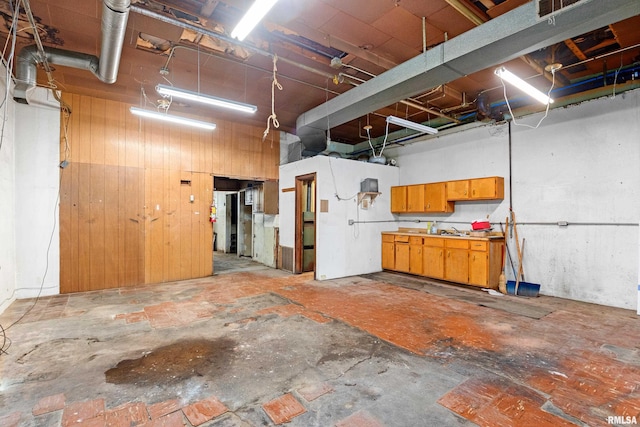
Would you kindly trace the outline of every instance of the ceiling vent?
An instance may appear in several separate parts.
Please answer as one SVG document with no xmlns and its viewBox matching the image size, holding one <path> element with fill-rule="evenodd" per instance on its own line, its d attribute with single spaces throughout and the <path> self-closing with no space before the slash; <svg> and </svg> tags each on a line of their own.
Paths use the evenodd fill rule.
<svg viewBox="0 0 640 427">
<path fill-rule="evenodd" d="M 537 14 L 540 19 L 552 19 L 555 15 L 561 11 L 564 11 L 585 0 L 536 0 Z"/>
</svg>

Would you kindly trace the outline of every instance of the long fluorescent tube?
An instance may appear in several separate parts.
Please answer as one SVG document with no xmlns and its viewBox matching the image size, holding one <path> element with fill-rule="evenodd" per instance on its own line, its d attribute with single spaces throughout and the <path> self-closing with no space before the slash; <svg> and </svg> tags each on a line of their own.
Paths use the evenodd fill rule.
<svg viewBox="0 0 640 427">
<path fill-rule="evenodd" d="M 148 110 L 132 106 L 129 111 L 134 115 L 168 122 L 196 127 L 207 130 L 213 130 L 216 128 L 216 124 L 177 116 L 155 111 Z"/>
<path fill-rule="evenodd" d="M 555 102 L 551 98 L 525 81 L 520 78 L 504 68 L 505 67 L 500 67 L 495 70 L 495 74 L 504 80 L 510 83 L 537 100 L 543 104 L 547 105 L 547 104 Z"/>
<path fill-rule="evenodd" d="M 208 95 L 201 94 L 187 90 L 161 84 L 160 84 L 155 87 L 159 94 L 192 101 L 214 106 L 226 108 L 248 113 L 255 113 L 257 109 L 256 105 L 247 104 Z"/>
<path fill-rule="evenodd" d="M 236 38 L 241 41 L 245 39 L 246 37 L 253 29 L 264 17 L 275 4 L 278 0 L 255 0 L 255 1 L 243 17 L 236 26 L 231 33 L 231 38 Z"/>
<path fill-rule="evenodd" d="M 414 130 L 422 133 L 433 134 L 437 134 L 438 130 L 434 128 L 417 123 L 394 116 L 387 116 L 386 120 L 388 124 L 389 123 L 393 124 Z"/>
</svg>

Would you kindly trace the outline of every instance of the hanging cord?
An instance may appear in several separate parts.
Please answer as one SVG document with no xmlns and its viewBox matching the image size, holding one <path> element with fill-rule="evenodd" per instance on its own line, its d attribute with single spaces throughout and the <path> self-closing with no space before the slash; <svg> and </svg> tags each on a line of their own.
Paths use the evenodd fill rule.
<svg viewBox="0 0 640 427">
<path fill-rule="evenodd" d="M 369 144 L 373 154 L 373 158 L 377 158 L 381 157 L 386 146 L 387 138 L 388 140 L 389 128 L 389 122 L 386 122 L 385 133 L 385 134 L 382 147 L 379 154 L 377 156 L 375 150 L 371 142 L 370 129 L 368 126 L 366 128 L 368 139 Z"/>
<path fill-rule="evenodd" d="M 281 90 L 283 89 L 282 85 L 278 82 L 277 77 L 277 55 L 274 55 L 273 60 L 273 76 L 271 92 L 271 115 L 267 119 L 267 126 L 263 134 L 262 142 L 264 142 L 270 130 L 270 126 L 273 121 L 273 127 L 277 129 L 280 125 L 275 112 L 275 89 Z"/>
<path fill-rule="evenodd" d="M 534 126 L 522 123 L 517 123 L 509 102 L 506 91 L 506 86 L 503 80 L 500 79 L 503 87 L 503 91 L 505 100 L 509 110 L 513 123 L 518 126 L 524 126 L 533 129 L 537 129 L 545 118 L 547 117 L 551 102 L 547 103 L 545 113 L 538 123 Z M 555 82 L 555 70 L 551 70 L 552 78 L 552 83 L 547 93 L 547 97 L 551 98 L 550 97 L 551 91 L 553 90 Z"/>
<path fill-rule="evenodd" d="M 615 98 L 616 96 L 616 88 L 618 77 L 619 74 L 623 66 L 623 58 L 621 53 L 620 58 L 620 66 L 616 71 L 614 76 L 613 91 L 612 98 Z M 606 83 L 606 75 L 602 77 L 605 79 L 605 85 Z"/>
</svg>

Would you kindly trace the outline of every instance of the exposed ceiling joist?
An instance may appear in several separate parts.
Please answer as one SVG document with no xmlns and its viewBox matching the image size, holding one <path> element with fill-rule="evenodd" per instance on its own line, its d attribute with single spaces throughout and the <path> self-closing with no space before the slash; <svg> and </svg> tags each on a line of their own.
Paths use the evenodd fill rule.
<svg viewBox="0 0 640 427">
<path fill-rule="evenodd" d="M 337 126 L 421 92 L 427 87 L 433 87 L 450 82 L 464 76 L 510 60 L 534 51 L 596 29 L 638 15 L 638 0 L 593 0 L 576 4 L 569 12 L 560 12 L 555 17 L 555 26 L 537 17 L 535 2 L 526 3 L 518 8 L 469 31 L 401 64 L 394 68 L 331 100 L 300 115 L 297 120 L 297 131 L 326 130 L 328 123 Z"/>
</svg>

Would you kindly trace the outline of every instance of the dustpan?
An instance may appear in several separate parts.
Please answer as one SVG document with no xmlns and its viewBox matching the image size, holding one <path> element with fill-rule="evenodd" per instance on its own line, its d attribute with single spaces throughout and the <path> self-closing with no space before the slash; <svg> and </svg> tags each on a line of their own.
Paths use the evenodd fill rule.
<svg viewBox="0 0 640 427">
<path fill-rule="evenodd" d="M 537 297 L 539 293 L 540 288 L 540 284 L 532 283 L 528 282 L 520 281 L 518 285 L 518 290 L 517 295 L 520 296 Z M 509 280 L 506 285 L 507 290 L 507 294 L 515 295 L 516 282 Z"/>
</svg>

